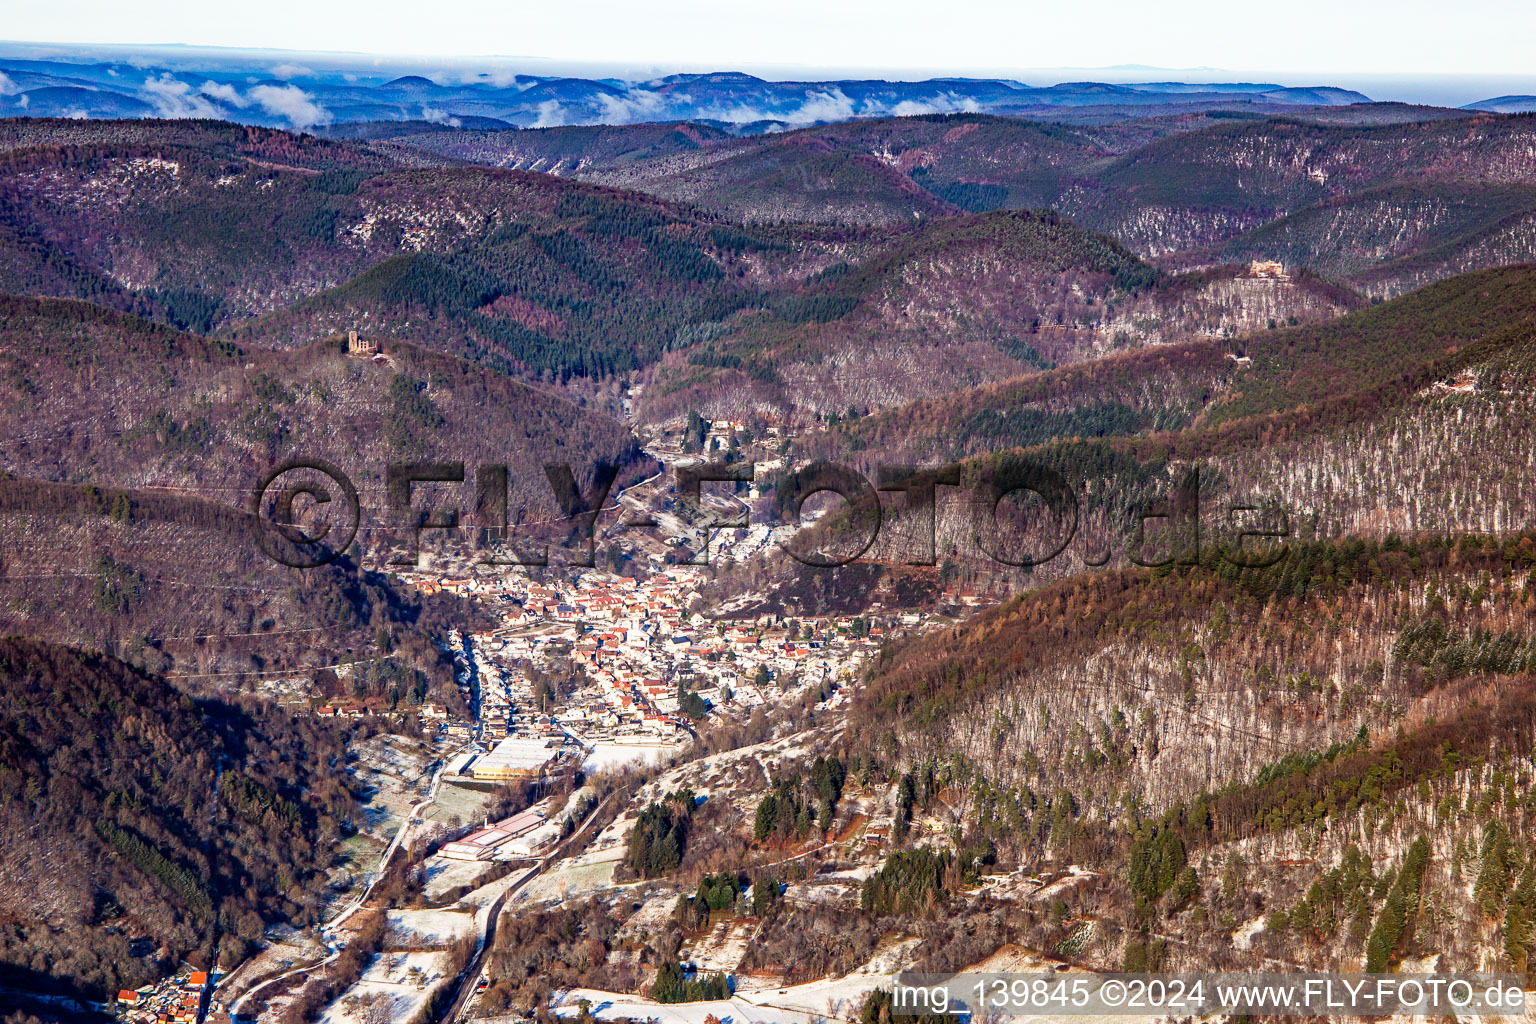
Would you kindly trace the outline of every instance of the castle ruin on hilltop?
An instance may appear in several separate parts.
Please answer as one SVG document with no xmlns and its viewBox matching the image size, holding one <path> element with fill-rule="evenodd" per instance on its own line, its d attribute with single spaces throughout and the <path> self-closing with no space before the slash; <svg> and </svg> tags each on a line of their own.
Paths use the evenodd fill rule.
<svg viewBox="0 0 1536 1024">
<path fill-rule="evenodd" d="M 1255 278 L 1285 281 L 1289 279 L 1281 262 L 1266 260 L 1253 260 L 1250 265 L 1249 276 Z"/>
</svg>

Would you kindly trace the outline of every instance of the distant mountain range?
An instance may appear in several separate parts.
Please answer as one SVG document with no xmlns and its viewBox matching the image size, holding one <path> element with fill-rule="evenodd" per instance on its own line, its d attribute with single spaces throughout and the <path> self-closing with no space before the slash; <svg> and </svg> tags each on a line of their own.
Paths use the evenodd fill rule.
<svg viewBox="0 0 1536 1024">
<path fill-rule="evenodd" d="M 1506 95 L 1479 101 L 1467 105 L 1464 109 L 1485 111 L 1501 113 L 1522 113 L 1536 111 L 1536 96 L 1530 95 Z"/>
<path fill-rule="evenodd" d="M 771 81 L 735 72 L 671 75 L 644 82 L 491 72 L 453 72 L 431 77 L 318 70 L 292 62 L 260 66 L 210 57 L 201 62 L 78 61 L 0 57 L 0 116 L 214 118 L 274 127 L 307 129 L 330 124 L 376 121 L 429 121 L 457 127 L 492 128 L 683 121 L 713 123 L 740 135 L 859 118 L 959 112 L 1029 115 L 1067 108 L 1126 108 L 1137 115 L 1165 107 L 1169 112 L 1233 107 L 1268 111 L 1371 102 L 1363 93 L 1326 86 L 1295 88 L 1268 83 L 1139 83 L 1070 82 L 1041 87 L 997 79 L 939 78 L 916 82 L 879 80 Z"/>
</svg>

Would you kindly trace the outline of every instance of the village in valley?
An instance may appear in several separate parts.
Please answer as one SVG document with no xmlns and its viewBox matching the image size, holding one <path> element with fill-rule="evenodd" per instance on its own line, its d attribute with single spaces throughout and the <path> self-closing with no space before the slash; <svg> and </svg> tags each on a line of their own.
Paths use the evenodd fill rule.
<svg viewBox="0 0 1536 1024">
<path fill-rule="evenodd" d="M 1030 47 L 1041 11 L 948 4 L 907 20 L 878 5 L 806 19 L 595 4 L 560 12 L 376 4 L 270 15 L 150 2 L 17 5 L 0 52 L 0 420 L 0 1024 L 922 1024 L 1091 1017 L 1099 1024 L 1230 1024 L 1266 1016 L 1536 1024 L 1536 345 L 1536 86 L 1511 28 L 1536 28 L 1536 3 L 1367 11 L 1338 33 L 1328 11 L 1201 10 L 1201 33 L 1163 4 L 1053 11 L 1052 47 Z M 1322 40 L 1337 74 L 1285 63 Z M 1211 62 L 1232 53 L 1274 57 L 1236 78 Z M 1009 69 L 1015 52 L 1048 52 L 1055 66 Z"/>
<path fill-rule="evenodd" d="M 864 616 L 784 617 L 772 615 L 716 622 L 687 610 L 703 578 L 696 568 L 674 565 L 641 580 L 588 569 L 571 580 L 508 575 L 491 580 L 400 574 L 424 591 L 455 590 L 488 603 L 506 625 L 484 633 L 453 633 L 449 641 L 461 690 L 475 717 L 472 721 L 449 718 L 437 707 L 423 708 L 424 716 L 444 716 L 437 726 L 443 735 L 475 741 L 475 751 L 456 763 L 458 776 L 497 781 L 534 776 L 574 757 L 590 770 L 635 761 L 656 762 L 685 745 L 709 719 L 745 719 L 755 711 L 814 690 L 835 704 L 847 696 L 842 692 L 892 629 L 917 628 L 921 616 L 910 612 L 873 622 Z"/>
<path fill-rule="evenodd" d="M 777 532 L 760 520 L 738 527 L 693 532 L 678 513 L 671 470 L 713 458 L 737 459 L 753 453 L 753 480 L 736 494 L 706 491 L 700 506 L 718 513 L 762 513 L 770 474 L 785 467 L 792 436 L 771 425 L 755 439 L 743 423 L 692 418 L 675 433 L 648 438 L 646 448 L 666 469 L 618 494 L 604 540 L 625 550 L 625 568 L 531 569 L 476 561 L 472 556 L 423 553 L 417 565 L 394 570 L 397 579 L 427 596 L 448 592 L 472 600 L 500 624 L 483 632 L 452 631 L 447 639 L 467 719 L 431 702 L 421 705 L 420 716 L 440 737 L 468 748 L 450 766 L 449 777 L 501 782 L 547 776 L 578 765 L 588 771 L 635 762 L 658 763 L 682 748 L 711 723 L 742 720 L 813 691 L 834 707 L 847 698 L 846 688 L 890 636 L 924 628 L 926 615 L 906 609 L 886 613 L 877 598 L 862 615 L 797 616 L 755 611 L 705 614 L 706 560 L 717 567 L 743 563 L 774 545 Z M 622 520 L 648 508 L 659 528 L 646 532 L 624 528 Z M 690 563 L 677 555 L 679 545 L 702 535 L 706 548 Z M 361 709 L 322 707 L 320 714 L 360 713 Z"/>
<path fill-rule="evenodd" d="M 677 512 L 670 469 L 716 457 L 754 456 L 771 471 L 787 464 L 770 448 L 743 442 L 742 424 L 702 421 L 683 427 L 695 439 L 649 438 L 645 449 L 668 469 L 620 491 L 593 537 L 609 556 L 595 564 L 532 568 L 486 564 L 443 544 L 423 553 L 414 565 L 388 567 L 396 581 L 427 598 L 447 594 L 471 603 L 481 614 L 439 638 L 459 700 L 444 692 L 389 708 L 375 698 L 325 699 L 287 682 L 273 690 L 288 706 L 325 717 L 403 721 L 408 736 L 381 731 L 357 746 L 351 770 L 372 797 L 326 925 L 303 934 L 273 935 L 265 952 L 221 981 L 201 1020 L 247 1020 L 260 1005 L 277 1010 L 291 999 L 278 991 L 357 941 L 358 920 L 400 850 L 420 881 L 409 905 L 391 905 L 384 950 L 323 1017 L 330 1024 L 368 1020 L 367 1007 L 387 1005 L 392 1019 L 411 1018 L 457 983 L 462 997 L 483 974 L 449 958 L 485 948 L 503 903 L 561 901 L 569 893 L 611 891 L 640 805 L 680 786 L 707 793 L 723 771 L 762 779 L 790 751 L 781 739 L 698 761 L 682 756 L 723 726 L 755 726 L 765 736 L 776 712 L 799 704 L 829 711 L 848 703 L 856 679 L 887 642 L 930 627 L 932 615 L 886 605 L 872 593 L 857 614 L 791 615 L 743 600 L 725 608 L 708 589 L 721 568 L 741 564 L 775 544 L 775 532 L 760 522 L 712 531 L 705 560 L 679 546 L 698 536 Z M 851 851 L 884 844 L 892 811 L 873 793 L 837 832 Z M 769 485 L 761 471 L 750 485 L 701 494 L 701 506 L 719 513 L 760 510 Z M 153 1002 L 152 1021 L 169 1024 L 190 1005 L 180 987 L 120 1001 L 125 1016 Z M 652 780 L 614 808 L 611 780 L 636 767 Z M 644 534 L 614 525 L 645 507 L 662 527 Z M 341 691 L 357 666 L 336 666 Z M 520 791 L 526 796 L 509 810 L 504 795 Z M 765 438 L 782 451 L 784 437 Z"/>
</svg>

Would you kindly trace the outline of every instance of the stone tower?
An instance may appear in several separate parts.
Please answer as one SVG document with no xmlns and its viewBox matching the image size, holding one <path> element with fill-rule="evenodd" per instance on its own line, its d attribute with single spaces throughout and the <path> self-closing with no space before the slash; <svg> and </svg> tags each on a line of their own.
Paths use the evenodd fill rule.
<svg viewBox="0 0 1536 1024">
<path fill-rule="evenodd" d="M 370 357 L 378 353 L 378 344 L 374 340 L 360 338 L 358 331 L 349 329 L 347 339 L 347 349 L 349 355 L 364 357 Z"/>
</svg>

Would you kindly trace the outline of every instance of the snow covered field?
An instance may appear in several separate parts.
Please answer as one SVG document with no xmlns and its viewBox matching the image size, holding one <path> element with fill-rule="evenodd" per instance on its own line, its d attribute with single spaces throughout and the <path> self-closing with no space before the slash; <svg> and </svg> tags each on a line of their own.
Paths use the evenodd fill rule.
<svg viewBox="0 0 1536 1024">
<path fill-rule="evenodd" d="M 474 913 L 460 910 L 413 910 L 388 910 L 388 918 L 391 931 L 400 937 L 403 943 L 415 947 L 427 948 L 444 946 L 465 935 L 474 932 Z"/>
<path fill-rule="evenodd" d="M 429 899 L 434 899 L 451 890 L 460 886 L 476 884 L 493 866 L 490 862 L 474 862 L 452 861 L 437 856 L 426 862 L 427 880 L 422 893 Z"/>
<path fill-rule="evenodd" d="M 719 971 L 730 975 L 737 971 L 746 953 L 748 944 L 755 930 L 755 923 L 743 920 L 721 921 L 713 927 L 709 933 L 699 938 L 685 953 L 685 957 L 693 962 L 699 970 L 707 973 Z"/>
<path fill-rule="evenodd" d="M 781 989 L 765 989 L 739 992 L 733 1001 L 750 1003 L 760 1013 L 800 1014 L 806 1019 L 855 1020 L 859 1006 L 870 991 L 880 987 L 891 988 L 892 976 L 867 974 L 861 972 L 835 979 L 826 979 Z"/>
<path fill-rule="evenodd" d="M 376 956 L 359 981 L 328 1006 L 320 1018 L 320 1024 L 362 1024 L 371 1006 L 382 1012 L 373 1018 L 400 1021 L 410 1020 L 421 1010 L 435 987 L 445 983 L 444 973 L 448 966 L 448 954 L 432 952 L 393 952 Z"/>
<path fill-rule="evenodd" d="M 784 988 L 737 992 L 731 999 L 675 1004 L 661 1004 L 639 996 L 581 989 L 566 994 L 554 1010 L 559 1016 L 568 1017 L 579 1014 L 579 1000 L 590 999 L 592 1016 L 605 1020 L 627 1018 L 637 1020 L 655 1019 L 665 1024 L 703 1024 L 711 1014 L 723 1024 L 813 1024 L 818 1021 L 855 1019 L 857 1010 L 867 993 L 877 987 L 892 985 L 890 976 L 866 974 L 859 972 L 843 978 L 820 981 Z"/>
<path fill-rule="evenodd" d="M 638 910 L 631 914 L 619 931 L 619 937 L 624 941 L 637 940 L 643 942 L 664 929 L 672 918 L 678 898 L 669 890 L 649 895 Z"/>
<path fill-rule="evenodd" d="M 676 1004 L 662 1004 L 636 996 L 582 989 L 569 992 L 553 1012 L 562 1017 L 574 1017 L 580 1015 L 579 1002 L 583 997 L 591 1001 L 591 1015 L 600 1020 L 655 1020 L 665 1024 L 703 1024 L 710 1015 L 725 1024 L 812 1024 L 813 1014 L 755 1005 L 741 998 Z"/>
<path fill-rule="evenodd" d="M 583 764 L 583 770 L 589 773 L 620 768 L 631 765 L 647 765 L 659 763 L 681 750 L 684 744 L 638 744 L 601 740 L 593 743 L 590 752 Z"/>
<path fill-rule="evenodd" d="M 622 852 L 609 859 L 585 863 L 568 863 L 554 871 L 543 874 L 529 885 L 519 898 L 534 902 L 555 899 L 561 899 L 604 888 L 612 884 L 614 871 Z"/>
</svg>

